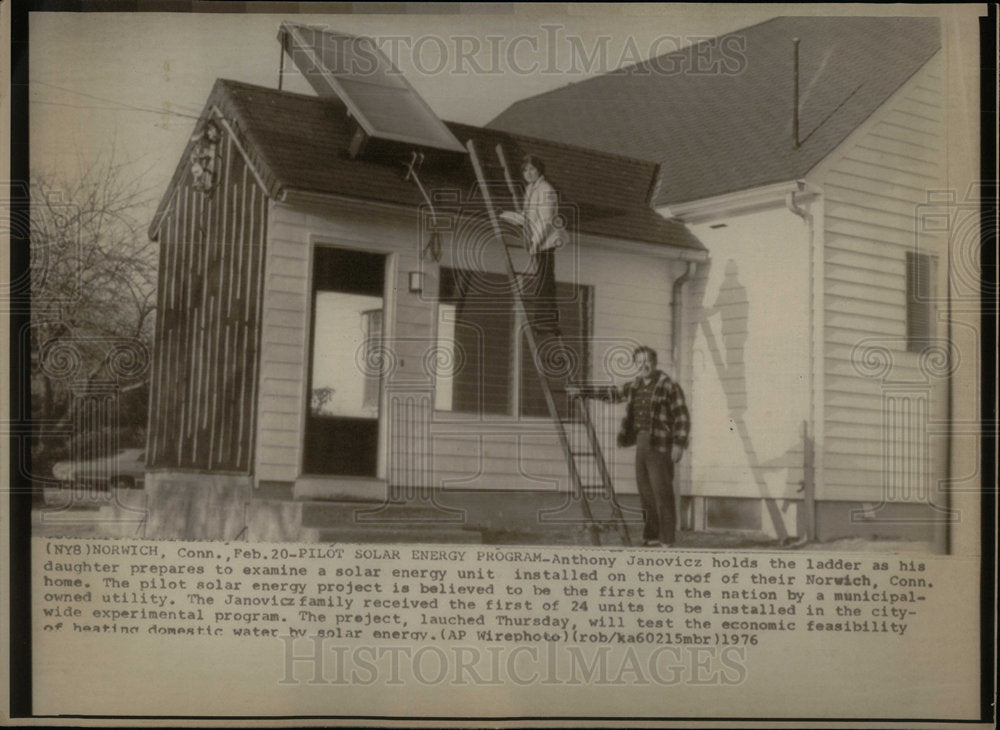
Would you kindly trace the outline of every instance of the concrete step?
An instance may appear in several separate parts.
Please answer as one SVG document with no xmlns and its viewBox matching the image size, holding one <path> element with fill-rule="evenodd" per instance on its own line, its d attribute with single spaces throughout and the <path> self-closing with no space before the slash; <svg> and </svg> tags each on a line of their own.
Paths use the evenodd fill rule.
<svg viewBox="0 0 1000 730">
<path fill-rule="evenodd" d="M 385 527 L 423 530 L 448 529 L 459 529 L 467 527 L 465 515 L 462 511 L 445 509 L 423 503 L 363 503 L 348 501 L 302 501 L 302 526 L 320 528 L 350 526 L 362 529 Z"/>
<path fill-rule="evenodd" d="M 348 501 L 310 500 L 301 502 L 301 539 L 311 542 L 404 543 L 457 543 L 482 544 L 482 534 L 475 526 L 466 524 L 464 512 L 456 510 L 447 510 L 425 502 L 379 503 Z"/>
<path fill-rule="evenodd" d="M 301 477 L 295 481 L 293 489 L 293 498 L 297 500 L 308 501 L 316 500 L 378 502 L 384 501 L 388 494 L 386 481 L 381 479 L 362 477 Z"/>
</svg>

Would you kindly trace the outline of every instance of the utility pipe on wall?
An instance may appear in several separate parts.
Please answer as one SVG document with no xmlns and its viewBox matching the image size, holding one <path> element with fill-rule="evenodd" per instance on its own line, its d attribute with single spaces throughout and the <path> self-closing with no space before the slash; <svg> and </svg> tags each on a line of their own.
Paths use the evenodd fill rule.
<svg viewBox="0 0 1000 730">
<path fill-rule="evenodd" d="M 683 308 L 682 304 L 683 288 L 684 284 L 690 279 L 694 272 L 697 265 L 694 261 L 688 261 L 685 271 L 673 283 L 671 305 L 672 322 L 671 329 L 671 342 L 672 356 L 675 373 L 679 380 L 680 376 L 682 316 L 681 318 Z"/>
<path fill-rule="evenodd" d="M 671 327 L 671 352 L 673 364 L 673 375 L 678 383 L 683 385 L 682 368 L 682 319 L 683 307 L 682 302 L 684 285 L 693 275 L 698 264 L 692 261 L 688 261 L 684 272 L 674 280 L 672 288 L 671 309 L 672 322 Z M 681 509 L 682 497 L 682 492 L 681 488 L 674 488 L 674 513 L 681 529 L 685 529 L 686 520 Z"/>
</svg>

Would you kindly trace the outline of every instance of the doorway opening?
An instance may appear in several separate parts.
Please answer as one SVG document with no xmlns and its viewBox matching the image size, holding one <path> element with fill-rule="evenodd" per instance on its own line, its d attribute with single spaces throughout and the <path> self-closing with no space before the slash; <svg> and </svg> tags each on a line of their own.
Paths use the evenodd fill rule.
<svg viewBox="0 0 1000 730">
<path fill-rule="evenodd" d="M 385 255 L 323 246 L 314 248 L 308 404 L 305 429 L 304 470 L 305 474 L 375 477 L 378 465 L 379 415 L 381 400 L 381 356 L 384 316 Z"/>
</svg>

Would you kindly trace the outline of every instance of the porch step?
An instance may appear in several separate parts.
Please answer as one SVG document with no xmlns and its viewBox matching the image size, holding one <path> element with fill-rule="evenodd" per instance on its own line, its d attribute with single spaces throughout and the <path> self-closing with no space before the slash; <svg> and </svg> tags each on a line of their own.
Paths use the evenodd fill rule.
<svg viewBox="0 0 1000 730">
<path fill-rule="evenodd" d="M 301 477 L 295 481 L 292 493 L 294 499 L 303 501 L 326 500 L 335 502 L 344 501 L 381 503 L 387 496 L 387 484 L 385 480 L 365 477 L 308 477 Z"/>
<path fill-rule="evenodd" d="M 363 503 L 348 501 L 302 501 L 302 527 L 314 527 L 351 526 L 361 529 L 366 529 L 382 527 L 425 529 L 459 529 L 465 527 L 465 521 L 463 513 L 459 511 L 440 509 L 420 503 Z"/>
</svg>

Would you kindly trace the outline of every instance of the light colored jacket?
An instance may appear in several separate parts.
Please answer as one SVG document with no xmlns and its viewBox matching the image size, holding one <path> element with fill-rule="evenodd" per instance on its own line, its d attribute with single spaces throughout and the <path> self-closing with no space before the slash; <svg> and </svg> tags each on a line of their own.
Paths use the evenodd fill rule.
<svg viewBox="0 0 1000 730">
<path fill-rule="evenodd" d="M 557 248 L 565 243 L 567 237 L 564 227 L 555 225 L 558 212 L 558 193 L 545 178 L 541 176 L 526 187 L 524 201 L 524 229 L 529 252 L 533 254 L 547 250 Z"/>
</svg>

